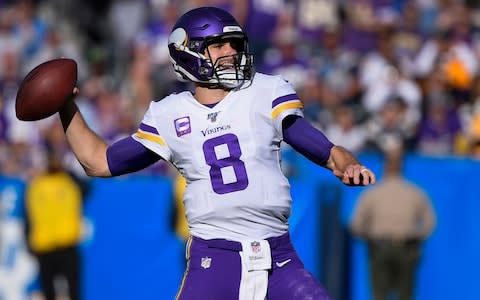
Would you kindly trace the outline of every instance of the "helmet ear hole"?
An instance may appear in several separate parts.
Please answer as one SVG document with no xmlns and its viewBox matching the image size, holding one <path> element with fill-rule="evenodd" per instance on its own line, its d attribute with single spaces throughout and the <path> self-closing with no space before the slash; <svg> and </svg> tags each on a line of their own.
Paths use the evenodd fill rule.
<svg viewBox="0 0 480 300">
<path fill-rule="evenodd" d="M 204 51 L 203 47 L 202 47 L 204 43 L 200 41 L 196 40 L 191 40 L 188 44 L 188 48 L 193 51 L 201 53 Z"/>
<path fill-rule="evenodd" d="M 202 75 L 206 75 L 210 72 L 209 71 L 208 69 L 204 67 L 200 67 L 199 69 L 199 73 Z"/>
</svg>

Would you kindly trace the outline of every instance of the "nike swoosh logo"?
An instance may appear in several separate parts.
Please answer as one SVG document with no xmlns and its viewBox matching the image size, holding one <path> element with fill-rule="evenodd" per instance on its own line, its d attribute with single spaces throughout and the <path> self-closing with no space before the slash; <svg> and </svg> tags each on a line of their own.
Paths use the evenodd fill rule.
<svg viewBox="0 0 480 300">
<path fill-rule="evenodd" d="M 276 262 L 276 266 L 281 268 L 282 267 L 291 261 L 291 259 L 288 259 L 282 262 Z"/>
</svg>

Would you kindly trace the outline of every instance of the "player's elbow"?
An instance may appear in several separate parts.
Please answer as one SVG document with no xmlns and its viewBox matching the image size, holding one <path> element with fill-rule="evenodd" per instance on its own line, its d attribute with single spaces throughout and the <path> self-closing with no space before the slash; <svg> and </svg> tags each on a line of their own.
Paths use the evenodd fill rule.
<svg viewBox="0 0 480 300">
<path fill-rule="evenodd" d="M 96 156 L 88 157 L 84 159 L 79 159 L 79 161 L 85 172 L 87 176 L 94 177 L 110 177 L 112 176 L 107 163 L 106 155 L 99 155 L 101 156 Z"/>
<path fill-rule="evenodd" d="M 87 176 L 92 177 L 110 177 L 112 176 L 108 168 L 109 167 L 105 168 L 92 167 L 86 164 L 81 164 Z"/>
<path fill-rule="evenodd" d="M 84 167 L 85 173 L 90 177 L 111 177 L 113 176 L 109 173 L 111 172 L 105 171 L 97 170 Z"/>
</svg>

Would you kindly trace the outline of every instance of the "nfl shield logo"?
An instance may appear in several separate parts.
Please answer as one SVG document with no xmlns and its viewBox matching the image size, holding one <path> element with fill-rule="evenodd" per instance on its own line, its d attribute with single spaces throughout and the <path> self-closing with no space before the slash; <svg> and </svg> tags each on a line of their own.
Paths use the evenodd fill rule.
<svg viewBox="0 0 480 300">
<path fill-rule="evenodd" d="M 210 268 L 211 264 L 211 260 L 213 260 L 209 257 L 202 257 L 201 260 L 201 268 L 202 266 L 205 270 L 206 269 Z"/>
<path fill-rule="evenodd" d="M 257 253 L 261 251 L 261 247 L 259 242 L 258 241 L 255 241 L 251 242 L 251 244 L 252 252 Z"/>
</svg>

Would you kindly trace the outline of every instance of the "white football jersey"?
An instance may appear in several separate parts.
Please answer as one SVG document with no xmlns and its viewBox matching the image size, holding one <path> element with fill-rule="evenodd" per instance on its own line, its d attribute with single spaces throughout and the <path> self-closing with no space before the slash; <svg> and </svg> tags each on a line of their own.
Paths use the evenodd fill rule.
<svg viewBox="0 0 480 300">
<path fill-rule="evenodd" d="M 220 238 L 239 241 L 248 238 L 266 238 L 280 235 L 287 232 L 291 205 L 290 186 L 280 167 L 280 144 L 282 140 L 282 120 L 288 115 L 303 115 L 302 111 L 303 105 L 291 85 L 278 76 L 273 76 L 257 73 L 249 87 L 231 91 L 225 98 L 212 108 L 198 103 L 189 91 L 170 95 L 158 102 L 152 102 L 138 130 L 132 137 L 174 165 L 186 177 L 187 185 L 184 196 L 184 203 L 191 234 L 205 239 Z"/>
</svg>

